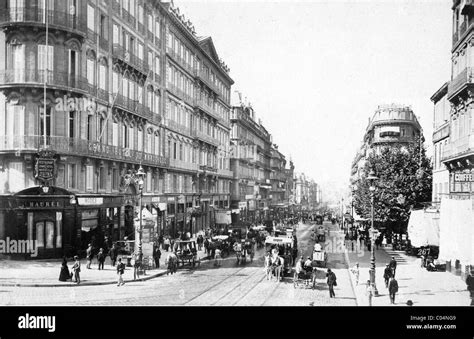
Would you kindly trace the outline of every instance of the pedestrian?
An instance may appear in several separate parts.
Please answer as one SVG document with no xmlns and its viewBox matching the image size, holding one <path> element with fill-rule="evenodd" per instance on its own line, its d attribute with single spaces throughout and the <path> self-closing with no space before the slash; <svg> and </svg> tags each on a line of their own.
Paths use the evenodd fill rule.
<svg viewBox="0 0 474 339">
<path fill-rule="evenodd" d="M 63 281 L 63 282 L 67 281 L 71 279 L 72 275 L 69 271 L 66 257 L 63 257 L 63 259 L 60 272 L 59 281 Z"/>
<path fill-rule="evenodd" d="M 173 252 L 171 252 L 168 256 L 165 261 L 165 265 L 167 265 L 168 271 L 167 269 L 167 274 L 168 276 L 171 272 L 171 275 L 175 273 L 177 270 L 177 264 L 178 259 L 175 253 Z"/>
<path fill-rule="evenodd" d="M 470 293 L 471 302 L 470 306 L 474 306 L 474 268 L 471 268 L 470 273 L 467 277 L 466 280 L 467 288 Z"/>
<path fill-rule="evenodd" d="M 389 287 L 389 292 L 391 304 L 395 304 L 395 296 L 398 291 L 398 284 L 397 280 L 393 277 L 390 278 Z"/>
<path fill-rule="evenodd" d="M 397 263 L 394 256 L 392 256 L 392 258 L 389 265 L 390 265 L 390 267 L 392 271 L 392 277 L 394 277 L 395 278 Z"/>
<path fill-rule="evenodd" d="M 134 259 L 133 268 L 134 266 L 134 279 L 135 281 L 139 277 L 141 266 L 140 258 L 138 254 L 139 253 L 135 254 Z"/>
<path fill-rule="evenodd" d="M 116 266 L 116 262 L 118 254 L 118 250 L 116 245 L 115 242 L 112 246 L 112 247 L 109 252 L 110 260 L 111 258 L 111 263 L 112 267 L 114 267 Z"/>
<path fill-rule="evenodd" d="M 214 253 L 215 261 L 214 266 L 216 266 L 220 267 L 221 265 L 222 258 L 221 257 L 221 250 L 218 248 L 216 248 Z"/>
<path fill-rule="evenodd" d="M 424 255 L 421 255 L 420 260 L 420 267 L 423 268 L 425 267 L 425 259 Z"/>
<path fill-rule="evenodd" d="M 329 290 L 330 298 L 335 297 L 334 286 L 337 286 L 336 276 L 334 272 L 331 271 L 328 267 L 326 276 L 327 278 L 327 283 L 329 287 Z"/>
<path fill-rule="evenodd" d="M 103 247 L 102 249 L 101 247 L 97 256 L 98 262 L 98 269 L 101 270 L 101 269 L 104 270 L 105 254 Z"/>
<path fill-rule="evenodd" d="M 164 247 L 167 253 L 169 251 L 170 245 L 170 241 L 169 237 L 166 237 L 164 240 Z"/>
<path fill-rule="evenodd" d="M 162 250 L 163 248 L 164 239 L 162 234 L 160 234 L 158 238 L 158 244 L 161 248 Z"/>
<path fill-rule="evenodd" d="M 383 276 L 385 281 L 385 285 L 387 289 L 388 288 L 389 280 L 392 276 L 392 270 L 389 265 L 390 264 L 386 264 L 386 266 L 384 270 L 384 274 Z"/>
<path fill-rule="evenodd" d="M 125 264 L 122 263 L 121 258 L 118 258 L 117 270 L 118 280 L 117 286 L 124 285 L 123 275 L 124 273 L 125 268 Z"/>
<path fill-rule="evenodd" d="M 355 263 L 357 264 L 351 269 L 351 271 L 354 275 L 356 281 L 356 285 L 358 285 L 360 272 L 359 267 L 359 263 Z"/>
<path fill-rule="evenodd" d="M 86 267 L 87 269 L 91 269 L 91 265 L 93 256 L 92 251 L 92 245 L 90 242 L 86 251 L 87 264 Z"/>
<path fill-rule="evenodd" d="M 209 242 L 208 238 L 205 238 L 204 242 L 203 243 L 205 250 L 206 255 L 209 255 L 210 254 L 209 245 L 210 245 Z"/>
<path fill-rule="evenodd" d="M 157 269 L 158 267 L 159 269 L 160 265 L 161 252 L 159 248 L 159 244 L 157 244 L 155 248 L 154 255 L 155 265 Z"/>
<path fill-rule="evenodd" d="M 197 239 L 198 251 L 201 251 L 203 243 L 203 238 L 201 234 L 200 233 Z"/>
<path fill-rule="evenodd" d="M 78 255 L 74 256 L 75 263 L 74 264 L 72 267 L 72 271 L 74 272 L 74 278 L 76 283 L 79 284 L 80 282 L 80 263 Z"/>
<path fill-rule="evenodd" d="M 366 293 L 368 297 L 368 302 L 369 306 L 373 306 L 372 305 L 373 289 L 371 285 L 370 279 L 369 281 L 368 279 L 367 284 Z"/>
</svg>

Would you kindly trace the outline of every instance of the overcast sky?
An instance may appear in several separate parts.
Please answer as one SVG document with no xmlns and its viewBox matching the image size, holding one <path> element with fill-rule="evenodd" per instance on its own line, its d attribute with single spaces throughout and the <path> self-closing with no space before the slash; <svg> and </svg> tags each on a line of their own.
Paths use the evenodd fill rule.
<svg viewBox="0 0 474 339">
<path fill-rule="evenodd" d="M 433 107 L 430 97 L 442 84 L 450 79 L 450 52 L 452 40 L 451 17 L 452 0 L 410 1 L 393 0 L 389 1 L 265 1 L 179 0 L 174 2 L 183 14 L 192 21 L 199 36 L 212 36 L 218 55 L 227 63 L 235 83 L 233 90 L 239 90 L 252 104 L 258 116 L 288 159 L 291 155 L 297 171 L 305 173 L 319 182 L 349 183 L 351 163 L 362 139 L 367 124 L 378 104 L 395 103 L 411 105 L 423 128 L 427 144 L 431 145 Z"/>
</svg>

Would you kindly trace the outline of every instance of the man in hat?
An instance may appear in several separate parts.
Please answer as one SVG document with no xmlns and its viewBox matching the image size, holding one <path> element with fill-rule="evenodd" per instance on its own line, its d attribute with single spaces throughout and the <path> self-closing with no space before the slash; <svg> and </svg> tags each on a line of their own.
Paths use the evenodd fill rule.
<svg viewBox="0 0 474 339">
<path fill-rule="evenodd" d="M 98 265 L 99 263 L 98 269 L 101 270 L 101 269 L 104 270 L 104 264 L 106 256 L 103 248 L 100 248 L 100 250 L 97 256 L 98 260 Z"/>
<path fill-rule="evenodd" d="M 304 268 L 306 272 L 311 272 L 312 270 L 312 261 L 310 257 L 308 255 L 307 259 L 304 264 Z"/>
<path fill-rule="evenodd" d="M 74 256 L 75 263 L 74 264 L 72 267 L 72 269 L 74 273 L 75 282 L 78 284 L 80 283 L 80 263 L 78 255 Z"/>
<path fill-rule="evenodd" d="M 126 265 L 121 262 L 121 257 L 120 259 L 119 257 L 117 267 L 118 282 L 117 286 L 124 285 L 123 274 L 124 274 L 125 266 Z"/>
<path fill-rule="evenodd" d="M 92 245 L 90 242 L 86 251 L 87 264 L 86 267 L 87 269 L 91 269 L 91 265 L 93 256 L 92 251 Z"/>
<path fill-rule="evenodd" d="M 393 255 L 389 265 L 392 271 L 392 277 L 396 278 L 395 277 L 396 270 L 397 264 L 397 263 L 394 256 Z"/>
<path fill-rule="evenodd" d="M 390 300 L 391 304 L 395 304 L 395 296 L 398 291 L 398 283 L 394 277 L 391 277 L 390 280 L 388 288 L 389 290 Z"/>
<path fill-rule="evenodd" d="M 327 283 L 329 287 L 330 298 L 335 297 L 334 286 L 338 285 L 337 284 L 336 281 L 336 277 L 335 273 L 331 271 L 328 267 L 326 276 L 327 278 Z"/>
<path fill-rule="evenodd" d="M 383 275 L 385 282 L 386 288 L 388 288 L 389 279 L 392 277 L 392 270 L 389 265 L 390 264 L 386 264 L 386 266 L 384 270 L 384 275 Z"/>
<path fill-rule="evenodd" d="M 470 306 L 474 306 L 474 268 L 471 268 L 470 273 L 467 277 L 466 280 L 467 288 L 470 293 L 471 302 Z"/>
</svg>

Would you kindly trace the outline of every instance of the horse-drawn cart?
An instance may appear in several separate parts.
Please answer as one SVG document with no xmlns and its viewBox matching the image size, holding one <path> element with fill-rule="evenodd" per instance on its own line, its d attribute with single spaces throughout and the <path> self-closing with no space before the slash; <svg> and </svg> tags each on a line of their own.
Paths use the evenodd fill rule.
<svg viewBox="0 0 474 339">
<path fill-rule="evenodd" d="M 314 251 L 313 254 L 313 267 L 327 267 L 327 260 L 328 256 L 326 252 L 324 251 Z"/>
<path fill-rule="evenodd" d="M 195 240 L 182 240 L 182 241 L 176 241 L 177 247 L 178 268 L 181 263 L 182 268 L 185 264 L 189 264 L 194 268 L 197 263 L 200 267 L 200 259 L 197 254 L 197 248 Z"/>
</svg>

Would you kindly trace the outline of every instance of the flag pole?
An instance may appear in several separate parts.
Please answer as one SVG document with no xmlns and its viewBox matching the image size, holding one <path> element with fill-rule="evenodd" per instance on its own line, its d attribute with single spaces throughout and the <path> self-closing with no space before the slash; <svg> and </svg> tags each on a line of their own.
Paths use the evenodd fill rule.
<svg viewBox="0 0 474 339">
<path fill-rule="evenodd" d="M 47 102 L 46 104 L 47 96 L 47 85 L 48 69 L 49 55 L 48 40 L 49 36 L 48 15 L 47 7 L 48 5 L 48 0 L 45 0 L 44 13 L 45 22 L 46 30 L 46 60 L 44 80 L 44 96 L 43 100 L 44 100 L 43 106 L 44 104 L 43 110 L 44 108 L 43 117 L 43 145 L 46 150 L 47 147 L 47 117 L 46 119 L 47 111 Z"/>
</svg>

